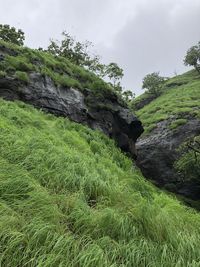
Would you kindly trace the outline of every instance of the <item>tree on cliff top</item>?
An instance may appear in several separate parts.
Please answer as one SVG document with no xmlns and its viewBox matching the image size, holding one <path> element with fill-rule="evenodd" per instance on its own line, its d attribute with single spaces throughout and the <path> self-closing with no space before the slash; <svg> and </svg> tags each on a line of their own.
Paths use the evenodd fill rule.
<svg viewBox="0 0 200 267">
<path fill-rule="evenodd" d="M 25 38 L 24 32 L 20 29 L 16 30 L 16 28 L 6 24 L 5 25 L 1 24 L 0 25 L 0 40 L 1 40 L 15 44 L 21 46 L 23 46 Z"/>
<path fill-rule="evenodd" d="M 199 73 L 200 75 L 200 42 L 198 42 L 198 44 L 194 46 L 193 46 L 188 50 L 184 59 L 184 64 L 188 66 L 193 66 Z"/>
<path fill-rule="evenodd" d="M 165 80 L 165 78 L 159 75 L 159 72 L 153 72 L 153 73 L 146 75 L 143 79 L 143 81 L 142 88 L 147 90 L 147 92 L 153 95 L 158 96 L 160 95 L 160 92 L 163 85 L 163 83 Z"/>
</svg>

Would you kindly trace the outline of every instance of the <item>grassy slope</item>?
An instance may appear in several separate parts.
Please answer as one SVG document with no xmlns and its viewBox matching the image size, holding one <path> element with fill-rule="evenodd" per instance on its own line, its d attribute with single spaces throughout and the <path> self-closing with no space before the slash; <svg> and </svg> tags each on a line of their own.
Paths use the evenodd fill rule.
<svg viewBox="0 0 200 267">
<path fill-rule="evenodd" d="M 172 115 L 176 115 L 176 120 L 171 123 L 168 128 L 174 129 L 183 124 L 187 122 L 188 115 L 195 117 L 200 117 L 200 78 L 198 73 L 194 71 L 190 71 L 182 75 L 177 76 L 167 81 L 162 95 L 135 113 L 141 120 L 145 129 L 145 132 L 148 133 L 152 131 L 156 127 L 156 123 L 160 121 L 164 120 L 168 118 Z"/>
<path fill-rule="evenodd" d="M 147 266 L 152 267 L 195 267 L 200 266 L 200 215 L 182 205 L 175 199 L 156 189 L 147 182 L 143 178 L 136 168 L 132 166 L 132 162 L 117 149 L 112 141 L 101 134 L 62 118 L 56 118 L 51 115 L 46 115 L 24 104 L 7 102 L 0 100 L 0 232 L 0 267 L 36 266 L 46 267 L 69 266 L 114 267 L 120 266 L 141 267 Z"/>
</svg>

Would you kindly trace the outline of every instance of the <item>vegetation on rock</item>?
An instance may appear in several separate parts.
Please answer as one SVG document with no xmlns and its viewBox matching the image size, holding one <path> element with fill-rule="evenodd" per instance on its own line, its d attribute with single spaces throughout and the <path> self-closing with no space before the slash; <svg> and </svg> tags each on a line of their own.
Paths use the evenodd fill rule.
<svg viewBox="0 0 200 267">
<path fill-rule="evenodd" d="M 191 209 L 186 208 L 174 198 L 155 188 L 144 179 L 132 162 L 115 147 L 114 142 L 98 132 L 64 119 L 45 114 L 31 107 L 19 102 L 15 103 L 0 100 L 0 181 L 0 233 L 1 247 L 0 266 L 7 266 L 40 266 L 44 267 L 49 266 L 88 266 L 110 267 L 117 266 L 144 267 L 177 266 L 198 267 L 200 255 L 200 215 Z"/>
<path fill-rule="evenodd" d="M 193 180 L 198 183 L 200 188 L 200 136 L 196 136 L 192 138 L 191 138 L 187 141 L 183 143 L 179 149 L 182 153 L 182 155 L 175 164 L 175 166 L 178 171 L 182 176 L 183 179 L 187 181 L 191 181 Z"/>
</svg>

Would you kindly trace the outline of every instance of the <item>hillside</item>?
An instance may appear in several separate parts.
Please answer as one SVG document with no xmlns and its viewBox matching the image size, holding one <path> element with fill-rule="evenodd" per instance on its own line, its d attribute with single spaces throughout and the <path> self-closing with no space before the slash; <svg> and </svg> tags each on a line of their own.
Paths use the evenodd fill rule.
<svg viewBox="0 0 200 267">
<path fill-rule="evenodd" d="M 0 263 L 1 267 L 34 266 L 50 267 L 65 266 L 97 266 L 101 267 L 116 266 L 165 267 L 170 266 L 198 267 L 200 260 L 200 215 L 180 204 L 176 199 L 157 189 L 144 179 L 139 171 L 127 157 L 115 147 L 114 142 L 101 133 L 63 118 L 57 118 L 52 115 L 43 113 L 23 103 L 0 100 L 0 180 L 0 226 L 1 252 Z"/>
<path fill-rule="evenodd" d="M 197 140 L 200 135 L 200 76 L 196 71 L 192 70 L 182 75 L 176 76 L 166 81 L 160 96 L 155 99 L 148 101 L 148 94 L 141 95 L 136 101 L 136 105 L 141 107 L 135 112 L 143 124 L 145 131 L 138 144 L 139 155 L 138 164 L 146 177 L 155 181 L 156 184 L 166 189 L 180 194 L 190 199 L 196 200 L 200 200 L 200 168 L 199 170 L 200 160 L 199 155 L 197 155 L 191 150 L 186 153 L 186 149 L 182 149 L 189 140 L 193 145 L 198 144 Z M 178 170 L 174 167 L 180 166 Z"/>
</svg>

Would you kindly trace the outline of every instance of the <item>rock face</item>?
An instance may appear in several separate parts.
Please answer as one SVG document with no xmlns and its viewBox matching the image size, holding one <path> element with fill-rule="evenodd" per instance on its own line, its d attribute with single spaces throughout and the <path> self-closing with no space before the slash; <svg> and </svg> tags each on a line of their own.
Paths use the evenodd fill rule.
<svg viewBox="0 0 200 267">
<path fill-rule="evenodd" d="M 199 184 L 192 182 L 184 182 L 175 170 L 173 166 L 175 162 L 180 156 L 180 152 L 177 151 L 178 147 L 185 141 L 186 141 L 188 137 L 192 137 L 200 134 L 200 120 L 193 118 L 188 119 L 188 121 L 185 125 L 178 127 L 175 131 L 169 130 L 168 126 L 170 122 L 173 118 L 157 123 L 157 128 L 149 135 L 151 136 L 143 137 L 138 141 L 137 145 L 138 153 L 137 164 L 146 178 L 153 180 L 156 185 L 166 188 L 166 189 L 182 195 L 191 199 L 196 200 L 200 200 L 200 188 Z"/>
<path fill-rule="evenodd" d="M 43 76 L 39 73 L 32 72 L 28 75 L 30 80 L 27 84 L 20 82 L 13 77 L 8 77 L 0 78 L 0 97 L 1 97 L 7 100 L 21 100 L 43 110 L 54 114 L 60 116 L 68 117 L 70 120 L 87 125 L 93 129 L 97 129 L 103 132 L 110 137 L 116 140 L 116 142 L 121 149 L 131 154 L 133 158 L 136 158 L 135 142 L 143 131 L 142 123 L 131 113 L 129 109 L 120 104 L 115 94 L 110 93 L 106 96 L 101 97 L 88 90 L 80 91 L 74 88 L 68 88 L 60 86 L 56 86 L 52 80 L 48 76 Z"/>
</svg>

